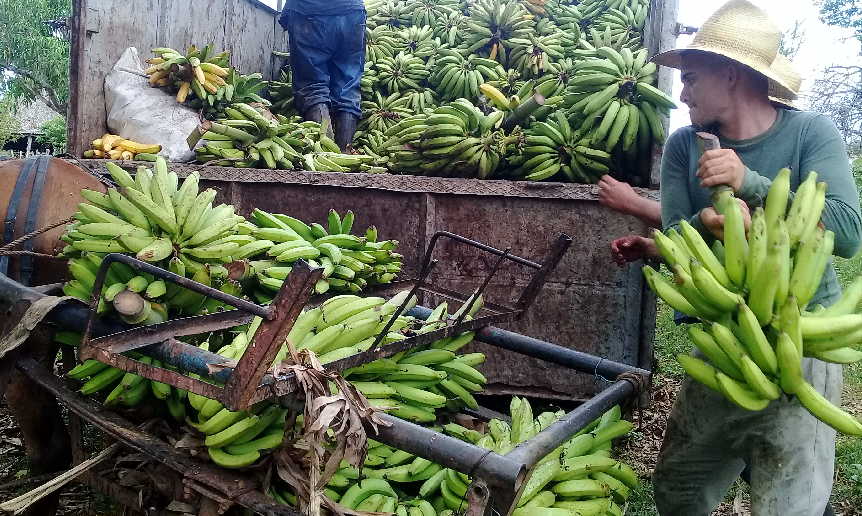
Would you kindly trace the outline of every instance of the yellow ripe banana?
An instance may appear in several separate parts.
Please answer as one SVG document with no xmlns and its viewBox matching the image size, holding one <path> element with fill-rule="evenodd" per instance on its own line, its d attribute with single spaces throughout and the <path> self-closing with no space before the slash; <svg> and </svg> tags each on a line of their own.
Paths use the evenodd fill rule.
<svg viewBox="0 0 862 516">
<path fill-rule="evenodd" d="M 501 91 L 492 85 L 487 83 L 484 83 L 479 86 L 479 90 L 498 108 L 507 112 L 510 108 L 510 104 L 509 101 Z"/>
<path fill-rule="evenodd" d="M 209 82 L 217 86 L 223 86 L 227 84 L 224 79 L 217 75 L 204 72 L 204 76 L 207 82 Z"/>
<path fill-rule="evenodd" d="M 161 151 L 161 145 L 155 144 L 145 144 L 125 139 L 123 139 L 115 144 L 120 148 L 136 154 L 143 153 L 156 154 Z"/>
<path fill-rule="evenodd" d="M 167 77 L 169 72 L 164 70 L 158 70 L 151 74 L 147 83 L 151 86 L 157 86 L 159 82 L 163 79 Z"/>
<path fill-rule="evenodd" d="M 229 70 L 226 69 L 213 63 L 204 62 L 200 64 L 200 67 L 204 72 L 212 74 L 223 78 L 229 76 Z"/>
<path fill-rule="evenodd" d="M 180 87 L 176 96 L 176 101 L 181 104 L 185 102 L 191 90 L 191 84 L 187 81 L 183 81 L 180 86 Z"/>
<path fill-rule="evenodd" d="M 201 84 L 205 84 L 206 83 L 206 79 L 205 74 L 201 67 L 199 66 L 192 66 L 192 70 L 194 75 L 194 78 L 198 80 Z"/>
<path fill-rule="evenodd" d="M 108 134 L 102 137 L 102 149 L 104 152 L 108 152 L 112 150 L 123 138 L 117 135 Z"/>
</svg>

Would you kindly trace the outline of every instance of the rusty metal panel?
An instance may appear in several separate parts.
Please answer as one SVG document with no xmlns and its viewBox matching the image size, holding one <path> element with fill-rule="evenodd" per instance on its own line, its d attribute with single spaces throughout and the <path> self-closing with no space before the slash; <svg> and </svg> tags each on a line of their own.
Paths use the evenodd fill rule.
<svg viewBox="0 0 862 516">
<path fill-rule="evenodd" d="M 512 252 L 525 256 L 542 256 L 557 234 L 564 231 L 574 237 L 572 247 L 551 276 L 532 309 L 520 320 L 505 326 L 512 331 L 613 360 L 635 365 L 642 363 L 640 355 L 643 319 L 642 310 L 643 282 L 637 267 L 618 268 L 611 262 L 609 249 L 610 241 L 620 235 L 645 232 L 646 227 L 634 218 L 620 215 L 592 201 L 559 201 L 530 199 L 472 198 L 462 196 L 436 195 L 429 216 L 437 230 L 446 229 L 500 247 L 512 247 Z M 490 382 L 517 387 L 536 387 L 572 396 L 588 394 L 596 386 L 587 378 L 572 378 L 571 372 L 529 360 L 526 368 L 524 356 L 483 347 L 489 358 L 483 366 Z M 469 249 L 446 243 L 441 248 L 441 256 L 446 256 L 432 276 L 437 281 L 459 291 L 476 287 L 490 265 L 488 260 Z M 488 288 L 488 299 L 499 299 L 511 296 L 512 289 L 525 283 L 524 273 L 505 265 Z M 647 332 L 649 340 L 652 335 L 651 327 Z"/>
</svg>

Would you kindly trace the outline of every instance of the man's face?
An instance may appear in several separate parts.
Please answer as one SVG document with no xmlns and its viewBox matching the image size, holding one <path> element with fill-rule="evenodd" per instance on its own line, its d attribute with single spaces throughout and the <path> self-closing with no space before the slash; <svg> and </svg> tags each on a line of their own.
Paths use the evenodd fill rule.
<svg viewBox="0 0 862 516">
<path fill-rule="evenodd" d="M 729 105 L 728 82 L 727 73 L 728 67 L 704 56 L 696 55 L 683 55 L 681 73 L 681 80 L 683 84 L 680 100 L 688 106 L 690 118 L 693 125 L 704 127 L 720 122 L 721 117 Z"/>
</svg>

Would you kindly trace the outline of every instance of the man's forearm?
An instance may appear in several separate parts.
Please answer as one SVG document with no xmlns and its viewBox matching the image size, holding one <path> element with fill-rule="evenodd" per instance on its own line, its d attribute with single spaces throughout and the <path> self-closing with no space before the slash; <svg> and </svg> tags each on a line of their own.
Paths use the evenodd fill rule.
<svg viewBox="0 0 862 516">
<path fill-rule="evenodd" d="M 636 217 L 647 223 L 650 227 L 661 228 L 662 224 L 661 207 L 659 202 L 638 195 L 627 209 L 627 213 Z"/>
</svg>

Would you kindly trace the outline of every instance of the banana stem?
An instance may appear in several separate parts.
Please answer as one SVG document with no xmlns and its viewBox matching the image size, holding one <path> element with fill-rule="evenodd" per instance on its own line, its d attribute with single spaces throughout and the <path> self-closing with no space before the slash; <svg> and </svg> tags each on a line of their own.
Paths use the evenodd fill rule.
<svg viewBox="0 0 862 516">
<path fill-rule="evenodd" d="M 122 315 L 129 317 L 133 317 L 140 316 L 145 310 L 143 297 L 136 293 L 129 290 L 125 290 L 116 295 L 112 303 L 116 311 Z"/>
<path fill-rule="evenodd" d="M 528 99 L 513 110 L 509 114 L 502 122 L 502 128 L 507 131 L 509 131 L 528 117 L 545 103 L 545 97 L 538 92 Z"/>
</svg>

